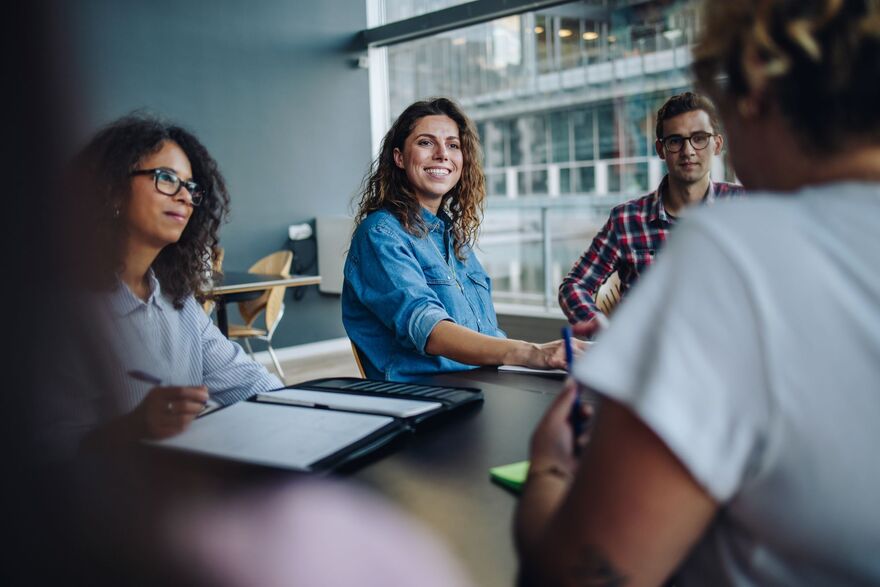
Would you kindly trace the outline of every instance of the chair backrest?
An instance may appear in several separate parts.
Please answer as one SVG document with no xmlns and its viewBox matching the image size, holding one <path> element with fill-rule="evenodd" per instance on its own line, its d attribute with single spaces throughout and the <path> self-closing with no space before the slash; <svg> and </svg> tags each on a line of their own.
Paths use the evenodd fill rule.
<svg viewBox="0 0 880 587">
<path fill-rule="evenodd" d="M 283 301 L 286 287 L 280 286 L 268 289 L 257 299 L 238 303 L 239 312 L 248 327 L 252 326 L 259 314 L 265 310 L 265 319 L 266 329 L 271 334 L 281 317 L 283 310 Z M 260 259 L 249 268 L 249 273 L 282 275 L 289 276 L 294 254 L 290 251 L 278 251 Z"/>
<path fill-rule="evenodd" d="M 212 267 L 213 271 L 218 272 L 222 272 L 222 265 L 225 253 L 224 247 L 216 246 L 214 249 L 214 258 L 212 263 Z"/>
<path fill-rule="evenodd" d="M 354 342 L 350 340 L 351 347 L 354 358 L 361 377 L 365 379 L 365 372 L 362 364 L 360 355 L 358 350 Z"/>
<path fill-rule="evenodd" d="M 596 295 L 596 305 L 606 316 L 610 316 L 611 313 L 620 300 L 620 281 L 617 271 L 612 273 L 600 287 Z"/>
</svg>

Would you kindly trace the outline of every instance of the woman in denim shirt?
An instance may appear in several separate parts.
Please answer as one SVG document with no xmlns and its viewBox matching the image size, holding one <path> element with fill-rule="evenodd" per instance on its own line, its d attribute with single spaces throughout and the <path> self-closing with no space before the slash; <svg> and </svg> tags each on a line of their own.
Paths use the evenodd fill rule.
<svg viewBox="0 0 880 587">
<path fill-rule="evenodd" d="M 383 139 L 381 152 L 363 186 L 354 233 L 345 266 L 342 299 L 343 322 L 349 337 L 358 349 L 368 378 L 404 380 L 431 373 L 469 369 L 479 365 L 513 364 L 537 368 L 562 368 L 566 364 L 561 340 L 540 345 L 506 338 L 498 324 L 491 297 L 491 281 L 472 251 L 481 218 L 486 184 L 481 166 L 479 140 L 472 123 L 452 100 L 440 98 L 413 103 L 401 114 Z"/>
</svg>

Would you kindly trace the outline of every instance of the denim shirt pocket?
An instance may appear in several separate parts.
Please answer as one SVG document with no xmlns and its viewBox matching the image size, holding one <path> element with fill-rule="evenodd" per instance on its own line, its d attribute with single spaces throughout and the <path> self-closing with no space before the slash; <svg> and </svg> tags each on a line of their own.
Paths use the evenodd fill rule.
<svg viewBox="0 0 880 587">
<path fill-rule="evenodd" d="M 446 267 L 432 266 L 422 266 L 422 270 L 425 276 L 426 282 L 430 287 L 436 291 L 438 286 L 448 285 L 452 286 L 456 285 L 456 282 L 450 271 Z"/>
<path fill-rule="evenodd" d="M 458 294 L 459 290 L 458 284 L 455 278 L 447 267 L 436 265 L 422 266 L 422 268 L 427 286 L 433 291 L 446 311 L 453 320 L 457 322 L 461 321 L 460 303 Z"/>
<path fill-rule="evenodd" d="M 478 313 L 478 324 L 480 332 L 491 331 L 492 334 L 498 328 L 496 315 L 491 297 L 491 281 L 488 275 L 482 271 L 472 271 L 467 274 L 471 287 L 475 294 L 474 298 L 471 302 L 474 306 L 475 313 Z"/>
</svg>

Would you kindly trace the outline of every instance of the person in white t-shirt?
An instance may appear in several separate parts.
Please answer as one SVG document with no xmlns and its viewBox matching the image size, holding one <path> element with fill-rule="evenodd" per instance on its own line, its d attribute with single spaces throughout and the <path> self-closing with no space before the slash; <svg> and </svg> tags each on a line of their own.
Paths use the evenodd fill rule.
<svg viewBox="0 0 880 587">
<path fill-rule="evenodd" d="M 531 469 L 517 513 L 516 530 L 523 585 L 659 585 L 672 578 L 676 585 L 854 585 L 880 583 L 880 458 L 880 270 L 880 4 L 866 0 L 746 1 L 708 4 L 701 39 L 695 50 L 694 73 L 702 90 L 719 104 L 738 176 L 755 197 L 695 212 L 685 219 L 668 243 L 666 253 L 617 312 L 613 324 L 574 366 L 574 378 L 603 397 L 589 436 L 574 440 L 569 418 L 575 391 L 569 384 L 539 424 L 531 443 Z"/>
</svg>

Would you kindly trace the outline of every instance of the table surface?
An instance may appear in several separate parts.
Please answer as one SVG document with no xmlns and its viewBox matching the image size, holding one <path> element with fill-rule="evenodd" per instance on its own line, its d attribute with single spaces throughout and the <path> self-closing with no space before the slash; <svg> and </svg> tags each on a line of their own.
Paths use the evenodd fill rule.
<svg viewBox="0 0 880 587">
<path fill-rule="evenodd" d="M 451 413 L 439 421 L 426 421 L 414 434 L 401 437 L 388 446 L 336 474 L 346 480 L 371 488 L 423 524 L 445 543 L 477 585 L 484 587 L 508 587 L 514 584 L 517 566 L 512 536 L 512 522 L 517 495 L 490 481 L 489 468 L 527 459 L 531 433 L 562 386 L 562 376 L 499 372 L 492 368 L 437 375 L 423 379 L 424 383 L 453 386 L 479 387 L 484 393 L 484 402 Z M 157 479 L 174 479 L 173 493 L 178 494 L 191 484 L 198 491 L 229 491 L 236 486 L 243 490 L 261 484 L 282 484 L 304 476 L 299 473 L 167 451 L 147 451 L 151 462 L 157 465 Z M 406 545 L 401 545 L 401 555 L 406 557 Z"/>
<path fill-rule="evenodd" d="M 512 538 L 512 524 L 516 495 L 490 481 L 489 468 L 527 459 L 530 434 L 562 386 L 562 376 L 502 373 L 493 368 L 484 368 L 469 372 L 433 376 L 423 381 L 432 384 L 481 387 L 485 400 L 482 406 L 466 409 L 427 429 L 423 429 L 393 447 L 390 453 L 352 473 L 349 477 L 376 490 L 426 525 L 445 541 L 477 584 L 486 587 L 514 585 L 517 565 Z"/>
<path fill-rule="evenodd" d="M 260 274 L 232 270 L 214 274 L 213 285 L 210 294 L 219 295 L 257 291 L 279 286 L 295 287 L 320 284 L 322 278 L 317 275 L 292 275 L 288 276 Z"/>
</svg>

